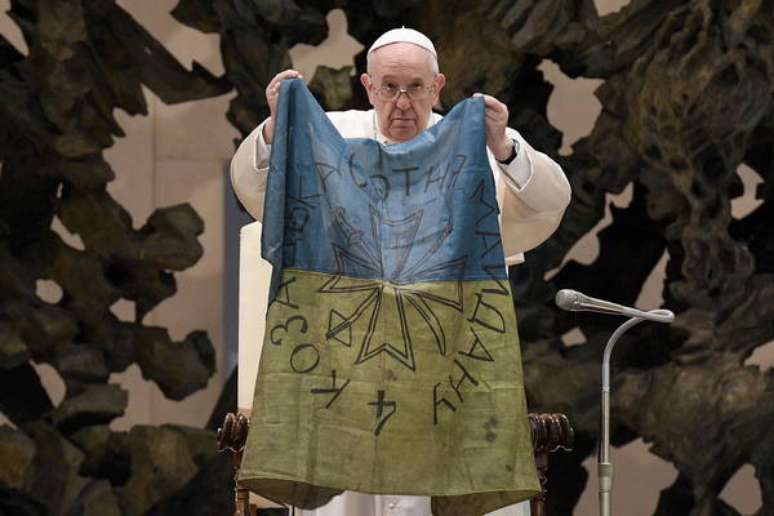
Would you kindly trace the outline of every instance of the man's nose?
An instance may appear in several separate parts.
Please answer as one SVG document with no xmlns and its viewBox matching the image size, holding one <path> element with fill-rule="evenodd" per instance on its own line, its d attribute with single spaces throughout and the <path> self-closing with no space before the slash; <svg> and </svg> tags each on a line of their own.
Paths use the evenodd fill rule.
<svg viewBox="0 0 774 516">
<path fill-rule="evenodd" d="M 411 104 L 410 100 L 406 91 L 400 91 L 398 97 L 396 100 L 396 106 L 402 110 L 406 110 L 410 108 Z"/>
</svg>

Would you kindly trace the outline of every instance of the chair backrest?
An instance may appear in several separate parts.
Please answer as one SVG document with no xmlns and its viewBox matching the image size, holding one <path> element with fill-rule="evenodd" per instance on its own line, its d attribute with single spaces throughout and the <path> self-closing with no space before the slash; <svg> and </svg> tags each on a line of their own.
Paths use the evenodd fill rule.
<svg viewBox="0 0 774 516">
<path fill-rule="evenodd" d="M 261 234 L 261 222 L 255 222 L 242 227 L 240 235 L 239 282 L 239 307 L 238 398 L 238 408 L 240 412 L 249 412 L 252 406 L 255 384 L 262 347 L 265 325 L 269 284 L 271 276 L 271 265 L 261 258 L 260 250 Z"/>
<path fill-rule="evenodd" d="M 249 417 L 251 411 L 255 385 L 262 348 L 268 300 L 268 292 L 271 275 L 271 265 L 260 257 L 262 223 L 254 222 L 241 227 L 240 234 L 239 272 L 238 357 L 238 414 Z M 235 455 L 235 466 L 237 470 L 240 463 L 247 430 L 247 419 L 243 419 L 237 424 L 238 418 L 232 415 L 232 423 L 224 422 L 225 434 L 220 444 L 221 450 L 233 447 L 232 451 L 238 451 Z M 237 510 L 246 511 L 249 507 L 251 512 L 236 512 L 241 516 L 247 516 L 277 505 L 243 489 L 238 489 L 237 494 Z"/>
</svg>

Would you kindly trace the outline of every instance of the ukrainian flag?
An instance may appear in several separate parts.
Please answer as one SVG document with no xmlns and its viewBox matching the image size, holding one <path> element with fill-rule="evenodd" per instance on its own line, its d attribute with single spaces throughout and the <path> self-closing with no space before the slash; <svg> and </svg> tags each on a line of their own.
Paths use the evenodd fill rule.
<svg viewBox="0 0 774 516">
<path fill-rule="evenodd" d="M 343 139 L 300 80 L 282 82 L 264 211 L 262 254 L 273 266 L 269 311 L 249 434 L 239 482 L 264 497 L 303 508 L 317 508 L 342 491 L 432 496 L 434 515 L 477 515 L 533 497 L 539 489 L 527 419 L 517 327 L 500 237 L 495 186 L 486 153 L 483 100 L 470 98 L 457 105 L 443 120 L 410 142 L 385 147 L 372 139 Z"/>
</svg>

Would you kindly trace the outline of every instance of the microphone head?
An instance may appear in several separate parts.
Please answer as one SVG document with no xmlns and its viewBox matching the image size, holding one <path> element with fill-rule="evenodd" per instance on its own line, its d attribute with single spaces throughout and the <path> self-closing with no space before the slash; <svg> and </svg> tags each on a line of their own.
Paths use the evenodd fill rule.
<svg viewBox="0 0 774 516">
<path fill-rule="evenodd" d="M 580 299 L 580 293 L 570 289 L 563 289 L 558 291 L 555 297 L 555 303 L 560 309 L 572 311 L 577 310 Z"/>
</svg>

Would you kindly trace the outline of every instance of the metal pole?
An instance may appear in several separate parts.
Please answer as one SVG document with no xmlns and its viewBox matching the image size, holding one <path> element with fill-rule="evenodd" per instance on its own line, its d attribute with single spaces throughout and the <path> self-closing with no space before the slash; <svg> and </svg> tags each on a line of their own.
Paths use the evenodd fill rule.
<svg viewBox="0 0 774 516">
<path fill-rule="evenodd" d="M 602 366 L 601 413 L 600 443 L 598 455 L 598 469 L 600 516 L 611 516 L 612 507 L 611 505 L 613 477 L 613 465 L 610 459 L 610 360 L 614 346 L 623 334 L 636 325 L 646 320 L 665 323 L 673 322 L 674 317 L 673 312 L 666 310 L 652 310 L 647 313 L 650 317 L 632 317 L 617 328 L 607 342 L 604 352 Z"/>
</svg>

